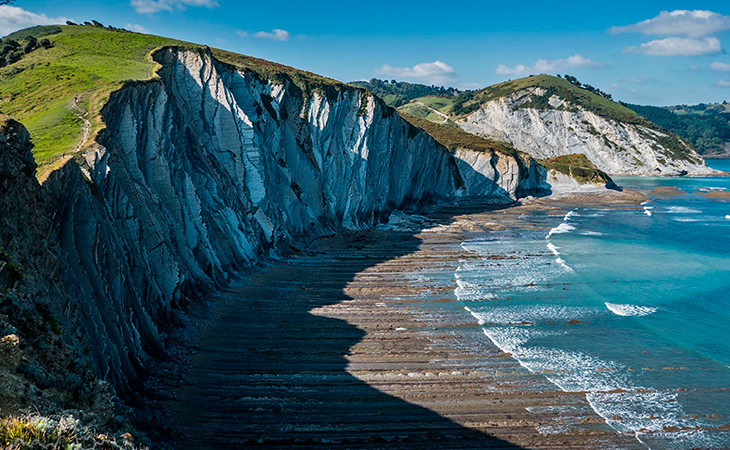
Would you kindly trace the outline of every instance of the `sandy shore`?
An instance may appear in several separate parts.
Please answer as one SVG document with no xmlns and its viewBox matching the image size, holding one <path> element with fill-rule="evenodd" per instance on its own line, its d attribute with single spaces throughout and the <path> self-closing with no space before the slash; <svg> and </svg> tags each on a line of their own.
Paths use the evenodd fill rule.
<svg viewBox="0 0 730 450">
<path fill-rule="evenodd" d="M 509 228 L 526 209 L 549 209 L 555 214 L 565 213 L 564 206 L 589 201 L 584 198 L 533 199 L 522 206 L 486 211 L 481 208 L 431 212 L 423 222 L 409 229 L 351 232 L 320 240 L 315 247 L 252 274 L 245 284 L 225 292 L 216 317 L 195 347 L 191 369 L 176 394 L 177 400 L 164 403 L 176 424 L 181 447 L 188 449 L 245 448 L 255 446 L 274 448 L 450 449 L 525 448 L 556 449 L 643 448 L 632 436 L 616 433 L 591 409 L 582 393 L 563 393 L 539 374 L 530 373 L 507 354 L 500 353 L 455 298 L 453 274 L 459 259 L 473 258 L 461 248 L 460 242 L 485 230 Z M 624 196 L 617 204 L 632 204 Z"/>
</svg>

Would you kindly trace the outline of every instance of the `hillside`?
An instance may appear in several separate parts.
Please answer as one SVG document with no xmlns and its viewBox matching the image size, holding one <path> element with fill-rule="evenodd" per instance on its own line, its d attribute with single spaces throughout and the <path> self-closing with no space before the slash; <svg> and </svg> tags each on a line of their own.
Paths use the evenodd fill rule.
<svg viewBox="0 0 730 450">
<path fill-rule="evenodd" d="M 373 78 L 368 81 L 360 81 L 350 82 L 349 84 L 369 90 L 384 100 L 388 105 L 396 108 L 413 100 L 420 97 L 453 97 L 464 92 L 452 87 L 445 88 L 441 86 L 430 86 L 416 83 L 412 83 L 392 80 L 390 81 Z"/>
<path fill-rule="evenodd" d="M 22 122 L 28 129 L 35 143 L 34 154 L 42 178 L 51 170 L 93 141 L 95 137 L 104 127 L 100 115 L 101 108 L 108 102 L 110 94 L 130 81 L 143 81 L 153 78 L 159 65 L 149 57 L 152 51 L 163 46 L 177 46 L 188 49 L 204 49 L 205 47 L 168 38 L 91 25 L 35 27 L 17 32 L 4 38 L 1 45 L 15 39 L 22 44 L 31 36 L 48 39 L 53 47 L 38 49 L 22 56 L 20 60 L 0 69 L 0 110 Z M 217 49 L 210 49 L 218 60 L 242 70 L 252 70 L 263 78 L 286 75 L 299 85 L 304 94 L 328 86 L 345 86 L 327 78 L 274 63 Z"/>
<path fill-rule="evenodd" d="M 642 117 L 626 106 L 613 101 L 609 95 L 570 76 L 560 77 L 537 75 L 501 83 L 476 91 L 466 92 L 454 97 L 425 97 L 413 99 L 410 103 L 400 106 L 399 111 L 438 123 L 456 126 L 467 132 L 494 140 L 505 142 L 539 160 L 579 153 L 583 154 L 602 171 L 613 174 L 662 175 L 702 174 L 711 172 L 692 146 L 674 134 Z"/>
<path fill-rule="evenodd" d="M 526 153 L 517 150 L 505 143 L 488 139 L 477 135 L 467 133 L 454 124 L 441 124 L 407 114 L 401 113 L 402 117 L 415 126 L 425 131 L 451 152 L 455 152 L 460 149 L 466 149 L 489 155 L 507 155 L 526 164 L 530 163 L 530 156 Z M 603 186 L 614 186 L 613 181 L 608 174 L 600 170 L 582 154 L 571 154 L 537 161 L 549 171 L 553 171 L 567 176 L 582 184 L 595 184 Z"/>
<path fill-rule="evenodd" d="M 730 155 L 730 113 L 726 104 L 702 104 L 691 106 L 682 105 L 670 107 L 660 107 L 625 104 L 623 105 L 635 111 L 643 117 L 652 122 L 690 142 L 701 155 L 708 157 L 726 156 Z"/>
</svg>

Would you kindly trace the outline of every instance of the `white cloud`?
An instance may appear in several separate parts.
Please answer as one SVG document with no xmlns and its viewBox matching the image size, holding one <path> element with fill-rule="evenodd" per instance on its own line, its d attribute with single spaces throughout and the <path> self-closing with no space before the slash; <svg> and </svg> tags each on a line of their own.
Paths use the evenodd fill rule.
<svg viewBox="0 0 730 450">
<path fill-rule="evenodd" d="M 718 80 L 715 84 L 716 86 L 723 87 L 730 87 L 730 80 Z"/>
<path fill-rule="evenodd" d="M 21 8 L 7 5 L 0 5 L 0 36 L 4 36 L 18 30 L 32 26 L 41 25 L 62 24 L 66 22 L 67 18 L 63 17 L 52 18 L 42 14 L 38 14 L 25 10 Z"/>
<path fill-rule="evenodd" d="M 715 71 L 722 72 L 730 72 L 730 64 L 719 62 L 714 62 L 710 64 L 710 68 Z"/>
<path fill-rule="evenodd" d="M 433 62 L 416 64 L 412 67 L 401 68 L 384 65 L 374 73 L 378 75 L 402 79 L 414 80 L 435 85 L 442 85 L 454 82 L 458 78 L 454 68 L 438 60 Z"/>
<path fill-rule="evenodd" d="M 279 41 L 285 41 L 289 40 L 290 35 L 288 31 L 280 29 L 274 29 L 270 32 L 260 31 L 253 34 L 254 37 L 261 38 L 271 39 Z"/>
<path fill-rule="evenodd" d="M 143 26 L 139 24 L 135 24 L 127 23 L 125 26 L 126 29 L 140 33 L 149 33 L 149 31 Z"/>
<path fill-rule="evenodd" d="M 498 75 L 506 75 L 521 76 L 531 74 L 554 72 L 571 68 L 596 68 L 605 67 L 604 63 L 594 61 L 590 58 L 586 58 L 579 54 L 565 58 L 550 61 L 542 59 L 537 60 L 530 68 L 521 64 L 511 68 L 505 65 L 499 65 L 495 71 Z"/>
<path fill-rule="evenodd" d="M 674 11 L 662 11 L 657 17 L 626 26 L 615 26 L 609 29 L 612 34 L 627 33 L 639 33 L 647 35 L 677 35 L 697 38 L 706 36 L 730 29 L 730 17 L 710 11 L 702 10 L 676 10 Z"/>
<path fill-rule="evenodd" d="M 187 6 L 198 7 L 214 8 L 219 6 L 217 0 L 131 0 L 130 5 L 134 8 L 137 13 L 146 14 L 153 14 L 162 11 L 166 11 L 171 12 L 175 10 L 184 10 Z"/>
<path fill-rule="evenodd" d="M 669 56 L 694 56 L 719 53 L 723 51 L 720 41 L 716 38 L 712 37 L 700 39 L 673 37 L 663 39 L 650 41 L 637 46 L 626 47 L 623 52 L 630 53 L 639 53 L 648 55 Z"/>
<path fill-rule="evenodd" d="M 240 37 L 245 38 L 249 36 L 249 32 L 244 30 L 238 30 L 234 33 Z"/>
</svg>

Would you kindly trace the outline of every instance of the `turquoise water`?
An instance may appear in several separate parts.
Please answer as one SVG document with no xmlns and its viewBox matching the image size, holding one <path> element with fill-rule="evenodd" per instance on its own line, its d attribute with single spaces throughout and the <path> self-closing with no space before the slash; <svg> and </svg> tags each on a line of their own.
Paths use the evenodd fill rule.
<svg viewBox="0 0 730 450">
<path fill-rule="evenodd" d="M 565 391 L 584 391 L 593 408 L 617 430 L 633 434 L 651 449 L 730 448 L 730 405 L 730 201 L 711 200 L 700 194 L 713 190 L 730 190 L 730 178 L 674 178 L 628 177 L 615 180 L 622 185 L 645 193 L 651 200 L 640 207 L 605 207 L 577 208 L 558 218 L 539 211 L 522 216 L 524 226 L 504 232 L 492 232 L 462 244 L 462 248 L 485 256 L 481 260 L 462 261 L 456 274 L 459 286 L 456 293 L 466 307 L 480 322 L 486 335 L 505 352 L 509 352 L 528 370 L 540 372 Z M 675 186 L 680 194 L 662 197 L 652 189 L 663 186 Z M 710 166 L 730 172 L 729 161 L 710 161 Z M 560 432 L 560 426 L 547 427 L 544 432 Z"/>
</svg>

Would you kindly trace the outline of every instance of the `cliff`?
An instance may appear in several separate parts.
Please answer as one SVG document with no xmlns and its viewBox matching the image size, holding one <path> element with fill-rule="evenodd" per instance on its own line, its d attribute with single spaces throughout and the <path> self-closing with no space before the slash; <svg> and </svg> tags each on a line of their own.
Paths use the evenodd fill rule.
<svg viewBox="0 0 730 450">
<path fill-rule="evenodd" d="M 366 91 L 338 83 L 320 84 L 279 71 L 266 72 L 219 61 L 209 50 L 164 47 L 152 54 L 159 67 L 156 76 L 146 81 L 128 82 L 112 93 L 99 115 L 104 125 L 83 151 L 49 176 L 42 187 L 26 173 L 23 183 L 32 184 L 39 197 L 39 220 L 45 220 L 46 244 L 20 243 L 8 251 L 13 257 L 41 249 L 54 255 L 58 277 L 78 314 L 69 318 L 69 328 L 76 324 L 89 353 L 90 365 L 97 376 L 130 393 L 154 362 L 164 357 L 166 336 L 184 322 L 187 312 L 203 289 L 216 289 L 263 258 L 285 252 L 291 243 L 306 237 L 371 226 L 385 220 L 393 209 L 408 209 L 439 201 L 455 201 L 477 197 L 488 200 L 512 201 L 521 196 L 545 193 L 545 170 L 533 162 L 505 154 L 485 154 L 465 148 L 453 153 Z M 19 229 L 29 220 L 23 215 L 29 205 L 20 205 L 6 217 Z M 30 161 L 27 149 L 16 158 Z"/>
<path fill-rule="evenodd" d="M 109 387 L 94 376 L 87 353 L 90 348 L 83 344 L 78 333 L 79 303 L 69 294 L 63 281 L 62 266 L 54 235 L 54 222 L 44 191 L 35 178 L 36 165 L 31 152 L 30 135 L 21 124 L 0 114 L 0 408 L 4 414 L 18 412 L 18 408 L 33 405 L 36 411 L 53 411 L 64 408 L 85 408 L 89 417 L 110 419 L 113 409 Z"/>
<path fill-rule="evenodd" d="M 717 173 L 706 166 L 701 156 L 684 140 L 637 115 L 634 111 L 601 96 L 576 86 L 564 79 L 545 75 L 539 75 L 498 84 L 487 88 L 438 101 L 418 99 L 398 109 L 405 111 L 421 111 L 435 121 L 437 112 L 468 133 L 507 143 L 539 160 L 582 153 L 599 169 L 612 175 L 707 175 Z"/>
</svg>

